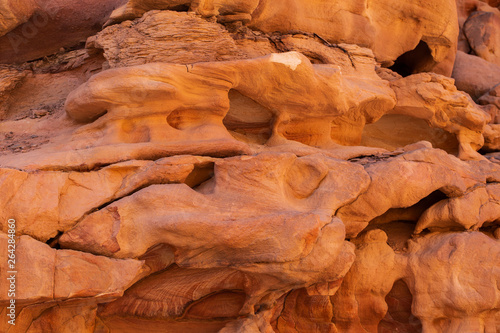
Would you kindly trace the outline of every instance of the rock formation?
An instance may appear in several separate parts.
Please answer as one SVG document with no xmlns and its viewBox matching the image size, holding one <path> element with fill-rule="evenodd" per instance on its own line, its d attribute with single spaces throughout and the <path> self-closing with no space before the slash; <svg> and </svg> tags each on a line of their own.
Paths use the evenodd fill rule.
<svg viewBox="0 0 500 333">
<path fill-rule="evenodd" d="M 34 60 L 54 53 L 64 49 L 71 49 L 85 42 L 86 38 L 98 32 L 111 13 L 124 0 L 109 0 L 105 1 L 87 0 L 22 0 L 16 1 L 0 0 L 0 63 L 17 63 Z"/>
<path fill-rule="evenodd" d="M 0 324 L 0 332 L 58 333 L 211 332 L 229 333 L 440 332 L 500 332 L 500 2 L 496 0 L 391 1 L 213 0 L 20 1 L 0 0 Z"/>
</svg>

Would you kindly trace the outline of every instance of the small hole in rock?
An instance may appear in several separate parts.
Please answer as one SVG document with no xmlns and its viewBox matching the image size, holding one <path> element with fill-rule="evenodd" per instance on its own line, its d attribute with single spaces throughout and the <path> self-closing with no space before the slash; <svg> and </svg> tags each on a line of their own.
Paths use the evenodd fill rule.
<svg viewBox="0 0 500 333">
<path fill-rule="evenodd" d="M 397 58 L 393 65 L 388 68 L 398 73 L 404 77 L 417 73 L 428 71 L 436 64 L 432 56 L 431 50 L 428 46 L 424 41 L 420 41 L 416 48 L 403 54 Z"/>
<path fill-rule="evenodd" d="M 422 326 L 420 320 L 412 314 L 411 306 L 413 297 L 406 283 L 402 280 L 397 280 L 394 284 L 392 289 L 386 297 L 385 300 L 388 306 L 388 310 L 384 319 L 379 323 L 378 330 L 379 333 L 399 332 L 422 332 Z"/>
<path fill-rule="evenodd" d="M 213 162 L 210 165 L 202 167 L 195 167 L 193 171 L 189 174 L 184 183 L 192 188 L 194 188 L 198 186 L 206 181 L 210 179 L 214 176 L 214 170 L 215 166 Z"/>
<path fill-rule="evenodd" d="M 169 10 L 174 11 L 181 12 L 185 12 L 189 11 L 190 7 L 190 5 L 188 4 L 183 4 L 181 5 L 173 6 L 169 8 Z"/>
<path fill-rule="evenodd" d="M 238 140 L 249 143 L 264 144 L 268 141 L 271 135 L 271 130 L 273 118 L 273 114 L 270 110 L 244 95 L 233 89 L 229 91 L 228 96 L 230 100 L 230 109 L 222 122 L 231 135 Z"/>
<path fill-rule="evenodd" d="M 63 234 L 63 232 L 59 231 L 57 235 L 54 237 L 49 239 L 46 243 L 48 245 L 52 248 L 57 249 L 61 249 L 61 247 L 58 241 Z"/>
</svg>

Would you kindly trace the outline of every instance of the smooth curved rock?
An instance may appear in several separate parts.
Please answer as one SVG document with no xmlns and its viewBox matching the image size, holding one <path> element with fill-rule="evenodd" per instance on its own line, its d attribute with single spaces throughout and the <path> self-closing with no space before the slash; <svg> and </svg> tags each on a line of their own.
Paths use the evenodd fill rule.
<svg viewBox="0 0 500 333">
<path fill-rule="evenodd" d="M 344 75 L 342 69 L 333 65 L 312 65 L 306 57 L 298 53 L 290 52 L 248 60 L 214 63 L 201 63 L 189 66 L 164 64 L 154 64 L 109 70 L 95 76 L 67 97 L 66 110 L 69 116 L 78 121 L 90 123 L 75 130 L 70 138 L 60 139 L 62 143 L 45 146 L 44 150 L 31 152 L 23 156 L 11 156 L 1 159 L 4 166 L 19 168 L 31 168 L 34 163 L 41 169 L 61 169 L 66 164 L 73 168 L 86 169 L 130 159 L 147 159 L 178 154 L 194 154 L 220 157 L 252 152 L 247 145 L 234 139 L 225 126 L 224 121 L 231 109 L 228 91 L 233 90 L 255 102 L 269 120 L 267 146 L 289 145 L 291 139 L 308 146 L 330 149 L 339 148 L 335 141 L 342 144 L 357 145 L 361 143 L 364 125 L 376 121 L 395 106 L 395 95 L 388 82 L 375 76 L 372 65 L 360 70 L 350 70 Z M 459 156 L 464 159 L 476 159 L 481 157 L 474 151 L 483 145 L 482 132 L 487 116 L 463 95 L 457 92 L 448 80 L 427 74 L 422 74 L 392 82 L 393 89 L 400 91 L 407 89 L 403 82 L 420 87 L 415 96 L 400 94 L 397 108 L 393 112 L 416 116 L 424 119 L 432 125 L 456 134 L 459 142 Z M 434 93 L 439 95 L 440 102 L 436 109 Z M 295 144 L 298 150 L 308 147 Z M 415 107 L 420 107 L 423 112 L 415 112 Z M 305 86 L 315 86 L 313 91 Z M 369 77 L 364 77 L 364 73 L 371 73 Z M 73 150 L 68 155 L 64 150 Z M 300 103 L 295 96 L 301 96 Z"/>
<path fill-rule="evenodd" d="M 373 164 L 369 164 L 364 168 L 370 176 L 371 182 L 366 192 L 360 195 L 354 202 L 339 209 L 336 215 L 342 219 L 346 225 L 347 236 L 355 236 L 365 228 L 369 222 L 385 213 L 392 208 L 403 208 L 412 206 L 438 189 L 449 197 L 457 197 L 463 195 L 465 191 L 479 183 L 485 183 L 489 177 L 476 170 L 477 166 L 469 164 L 451 156 L 441 150 L 422 149 L 406 153 L 388 160 Z M 426 179 L 425 185 L 421 183 L 420 179 Z M 483 165 L 489 165 L 489 162 L 483 161 Z"/>
<path fill-rule="evenodd" d="M 182 251 L 177 255 L 177 262 L 204 267 L 202 257 L 213 256 L 224 266 L 236 260 L 258 260 L 262 262 L 277 259 L 268 248 L 279 249 L 280 255 L 296 260 L 312 250 L 311 242 L 302 243 L 301 238 L 318 238 L 321 228 L 330 225 L 338 227 L 339 222 L 331 217 L 337 208 L 350 202 L 367 186 L 369 181 L 362 167 L 316 155 L 300 158 L 290 154 L 265 153 L 252 157 L 239 157 L 223 160 L 216 163 L 214 178 L 195 191 L 184 185 L 154 185 L 118 201 L 87 217 L 73 229 L 64 234 L 60 241 L 67 247 L 120 258 L 129 257 L 138 257 L 158 243 L 168 243 Z M 302 219 L 301 231 L 293 231 L 298 238 L 294 241 L 303 244 L 297 248 L 290 244 L 284 248 L 280 237 L 287 237 L 287 228 L 279 228 L 284 234 L 276 234 L 274 240 L 267 238 L 276 225 L 293 223 Z M 238 251 L 246 251 L 253 248 L 254 256 L 239 259 Z M 157 220 L 148 218 L 153 205 L 157 205 Z M 353 180 L 341 192 L 339 187 L 347 177 Z M 252 210 L 259 206 L 259 215 L 248 216 L 248 209 Z M 248 238 L 242 232 L 243 228 L 256 235 Z M 207 232 L 192 234 L 198 228 L 204 228 Z M 226 235 L 212 240 L 213 233 Z M 149 232 L 152 228 L 162 228 L 162 232 Z M 230 253 L 225 249 L 235 247 L 231 243 L 239 245 Z M 133 222 L 145 217 L 145 222 L 140 224 Z M 227 225 L 223 220 L 232 221 L 230 230 Z M 139 241 L 131 241 L 141 234 Z M 181 233 L 187 238 L 178 238 Z M 247 240 L 241 239 L 237 235 L 244 236 Z M 139 214 L 131 220 L 132 214 Z M 263 236 L 261 245 L 257 242 Z M 150 202 L 146 207 L 142 202 Z M 339 192 L 330 192 L 334 188 Z M 269 173 L 271 167 L 275 172 Z M 204 252 L 201 258 L 196 257 Z"/>
<path fill-rule="evenodd" d="M 93 298 L 97 301 L 107 302 L 111 299 L 121 296 L 125 290 L 137 281 L 148 274 L 148 269 L 141 260 L 128 259 L 122 260 L 93 255 L 70 250 L 56 250 L 43 243 L 37 241 L 28 236 L 21 236 L 16 242 L 16 267 L 20 267 L 16 276 L 16 300 L 26 305 L 46 301 L 61 301 L 73 298 Z M 6 280 L 8 276 L 7 255 L 2 251 L 2 280 Z M 5 304 L 9 301 L 8 294 L 9 284 L 3 283 L 1 288 L 2 294 L 1 303 Z M 7 248 L 8 238 L 6 234 L 0 234 L 2 248 Z M 32 283 L 35 279 L 36 283 Z"/>
<path fill-rule="evenodd" d="M 495 223 L 500 224 L 500 185 L 496 184 L 488 184 L 484 187 L 480 187 L 472 190 L 461 197 L 447 199 L 439 202 L 428 209 L 420 218 L 415 229 L 415 233 L 419 233 L 426 228 L 433 230 L 437 229 L 444 230 L 460 227 L 467 229 L 477 230 L 485 224 Z"/>
<path fill-rule="evenodd" d="M 405 280 L 413 296 L 412 312 L 421 320 L 424 332 L 496 332 L 495 315 L 500 310 L 500 245 L 499 241 L 477 232 L 467 233 L 434 233 L 410 242 L 408 261 L 409 265 L 409 275 Z"/>
<path fill-rule="evenodd" d="M 277 299 L 290 290 L 340 280 L 354 261 L 353 246 L 344 240 L 344 226 L 340 220 L 332 217 L 334 208 L 352 200 L 367 184 L 355 182 L 360 178 L 367 182 L 362 169 L 349 163 L 327 159 L 319 155 L 299 158 L 289 154 L 262 154 L 255 157 L 242 157 L 224 160 L 216 164 L 214 179 L 199 187 L 198 192 L 176 185 L 151 186 L 90 215 L 75 228 L 62 236 L 59 243 L 63 246 L 118 257 L 139 257 L 153 246 L 160 243 L 168 245 L 174 255 L 175 266 L 142 281 L 122 299 L 106 307 L 101 314 L 108 321 L 117 316 L 131 316 L 155 318 L 196 318 L 207 320 L 213 315 L 222 316 L 221 310 L 229 317 L 253 314 L 254 308 L 270 308 Z M 345 178 L 353 178 L 347 188 L 341 189 L 337 187 Z M 176 296 L 167 302 L 161 301 L 168 290 L 170 294 L 175 291 Z M 226 308 L 212 308 L 209 304 L 219 304 L 224 301 Z M 256 209 L 260 214 L 249 217 L 249 212 Z M 200 285 L 195 291 L 191 289 L 192 284 Z M 214 291 L 233 290 L 230 294 Z M 178 284 L 179 280 L 185 281 L 184 287 Z M 157 216 L 151 220 L 151 211 Z"/>
<path fill-rule="evenodd" d="M 357 239 L 356 258 L 351 269 L 344 279 L 339 291 L 332 297 L 333 313 L 333 321 L 340 332 L 378 332 L 378 326 L 381 319 L 385 316 L 388 307 L 384 299 L 392 288 L 394 282 L 402 277 L 404 271 L 402 267 L 404 260 L 398 259 L 396 253 L 387 244 L 387 236 L 382 230 L 371 230 Z"/>
<path fill-rule="evenodd" d="M 112 122 L 127 117 L 151 117 L 156 113 L 172 118 L 170 123 L 172 135 L 178 140 L 183 130 L 190 139 L 195 135 L 205 135 L 203 126 L 222 137 L 226 137 L 224 127 L 218 126 L 229 110 L 228 90 L 233 89 L 252 99 L 267 109 L 274 115 L 273 136 L 270 141 L 284 140 L 283 132 L 289 132 L 294 140 L 310 145 L 323 146 L 331 144 L 331 127 L 325 119 L 333 119 L 348 112 L 356 114 L 361 111 L 373 117 L 393 107 L 394 103 L 392 92 L 384 81 L 359 80 L 343 76 L 340 68 L 330 65 L 312 65 L 306 57 L 298 53 L 292 52 L 283 54 L 273 54 L 262 58 L 222 63 L 202 63 L 189 66 L 150 64 L 135 68 L 110 70 L 96 76 L 69 96 L 65 107 L 71 117 L 80 121 L 90 121 L 107 112 L 106 116 L 97 121 L 109 127 Z M 166 123 L 158 133 L 153 132 L 153 125 L 149 133 L 150 138 L 168 138 L 169 127 Z M 302 101 L 287 102 L 293 96 L 304 96 Z M 140 96 L 130 95 L 128 90 L 141 91 Z M 293 133 L 299 126 L 303 133 L 298 137 Z M 358 91 L 356 98 L 349 93 L 354 90 Z M 305 85 L 315 86 L 314 90 L 306 89 Z M 319 127 L 319 118 L 327 125 Z M 117 87 L 116 80 L 124 83 Z M 168 107 L 163 101 L 170 101 Z M 120 139 L 107 136 L 112 140 Z M 193 122 L 197 117 L 198 123 Z"/>
<path fill-rule="evenodd" d="M 476 99 L 488 92 L 494 87 L 500 83 L 500 66 L 496 65 L 476 56 L 470 55 L 460 51 L 458 51 L 452 75 L 455 80 L 456 87 L 461 90 L 470 94 L 472 98 Z"/>
<path fill-rule="evenodd" d="M 145 161 L 133 161 L 120 163 L 92 172 L 59 172 L 55 171 L 39 172 L 24 172 L 11 169 L 0 169 L 0 187 L 2 191 L 12 190 L 10 194 L 3 195 L 0 199 L 0 203 L 4 208 L 0 213 L 1 220 L 0 225 L 7 231 L 7 222 L 10 217 L 18 220 L 17 231 L 22 234 L 29 235 L 44 242 L 71 228 L 82 218 L 89 213 L 108 203 L 128 195 L 141 188 L 154 184 L 177 183 L 188 183 L 196 181 L 192 175 L 196 174 L 195 168 L 202 169 L 213 165 L 213 160 L 209 158 L 184 156 L 161 159 L 155 162 Z M 33 205 L 39 207 L 36 211 L 25 208 Z"/>
<path fill-rule="evenodd" d="M 499 66 L 495 64 L 498 0 L 410 0 L 329 1 L 325 0 L 120 0 L 104 1 L 21 0 L 0 2 L 0 36 L 0 60 L 21 62 L 15 65 L 0 65 L 0 319 L 0 332 L 57 333 L 199 333 L 474 332 L 492 333 L 500 330 L 500 98 Z M 9 269 L 16 269 L 16 326 L 10 324 L 8 282 Z M 114 5 L 120 5 L 105 28 L 101 27 Z M 455 82 L 447 76 L 456 56 Z M 11 217 L 16 219 L 16 237 L 12 228 Z M 9 266 L 15 254 L 16 267 Z"/>
<path fill-rule="evenodd" d="M 500 11 L 485 12 L 478 11 L 469 16 L 464 25 L 464 33 L 471 47 L 475 54 L 483 59 L 500 66 Z"/>
<path fill-rule="evenodd" d="M 89 169 L 130 159 L 148 159 L 180 154 L 208 155 L 218 157 L 252 153 L 247 145 L 233 138 L 222 122 L 230 110 L 228 91 L 232 89 L 253 100 L 271 115 L 272 123 L 268 124 L 268 129 L 271 134 L 267 142 L 268 146 L 286 145 L 291 139 L 305 145 L 327 149 L 339 147 L 332 140 L 333 120 L 346 114 L 349 119 L 358 117 L 373 122 L 395 106 L 394 93 L 386 81 L 373 77 L 365 79 L 358 74 L 344 76 L 337 65 L 314 65 L 304 56 L 295 51 L 247 60 L 213 63 L 200 63 L 188 66 L 156 63 L 133 67 L 112 69 L 96 75 L 69 95 L 65 105 L 67 114 L 76 121 L 89 123 L 75 130 L 70 138 L 60 139 L 61 143 L 46 146 L 43 150 L 34 151 L 22 156 L 11 156 L 0 159 L 3 166 L 27 169 L 34 164 L 43 169 L 53 169 L 62 168 L 64 164 L 77 168 Z M 362 133 L 356 132 L 359 142 Z"/>
</svg>

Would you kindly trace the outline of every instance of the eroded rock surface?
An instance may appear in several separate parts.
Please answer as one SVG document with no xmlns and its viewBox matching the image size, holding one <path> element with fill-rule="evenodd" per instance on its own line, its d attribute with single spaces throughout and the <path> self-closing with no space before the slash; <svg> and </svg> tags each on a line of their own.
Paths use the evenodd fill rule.
<svg viewBox="0 0 500 333">
<path fill-rule="evenodd" d="M 446 17 L 456 22 L 456 9 L 454 1 L 445 1 L 437 5 L 422 1 L 404 5 L 393 1 L 333 2 L 317 1 L 310 3 L 300 0 L 283 1 L 278 4 L 268 0 L 254 1 L 174 1 L 170 0 L 154 1 L 145 1 L 129 0 L 127 4 L 116 10 L 111 17 L 113 22 L 139 17 L 149 10 L 183 8 L 195 12 L 207 17 L 217 17 L 218 21 L 224 23 L 238 21 L 247 24 L 251 27 L 266 32 L 275 32 L 301 31 L 318 34 L 332 43 L 349 43 L 361 45 L 373 49 L 379 61 L 392 64 L 401 56 L 409 52 L 421 52 L 422 58 L 417 64 L 401 60 L 412 71 L 421 71 L 433 69 L 448 76 L 451 72 L 458 32 L 458 25 L 446 23 L 441 18 Z M 413 20 L 412 15 L 418 16 L 424 20 Z M 387 42 L 396 38 L 400 43 Z M 404 25 L 408 30 L 400 29 Z"/>
<path fill-rule="evenodd" d="M 222 61 L 245 58 L 245 54 L 238 49 L 235 42 L 228 32 L 221 26 L 208 22 L 193 13 L 182 13 L 167 11 L 150 11 L 136 22 L 127 21 L 120 24 L 108 27 L 87 41 L 88 47 L 103 50 L 108 63 L 111 68 L 138 65 L 153 62 L 158 62 L 188 64 L 196 62 Z"/>
<path fill-rule="evenodd" d="M 202 170 L 210 167 L 213 163 L 210 158 L 185 156 L 162 159 L 154 162 L 144 161 L 134 161 L 115 164 L 97 171 L 83 173 L 77 172 L 24 172 L 11 169 L 0 169 L 0 187 L 4 189 L 12 189 L 11 194 L 2 196 L 1 203 L 5 208 L 2 212 L 2 227 L 6 231 L 8 218 L 15 218 L 20 221 L 17 227 L 18 231 L 42 241 L 46 241 L 73 227 L 81 217 L 105 204 L 127 195 L 143 187 L 154 184 L 173 183 L 184 183 L 197 182 L 195 169 Z M 38 210 L 26 210 L 25 207 L 30 205 L 39 206 Z M 44 196 L 39 196 L 38 191 L 42 188 L 48 193 Z M 203 171 L 199 171 L 201 176 L 203 178 Z"/>
<path fill-rule="evenodd" d="M 457 331 L 472 332 L 477 331 L 492 332 L 496 331 L 495 315 L 500 307 L 498 300 L 499 256 L 498 240 L 493 239 L 481 233 L 456 233 L 432 234 L 416 241 L 410 245 L 410 254 L 408 258 L 409 270 L 408 286 L 413 296 L 413 312 L 421 321 L 424 330 L 450 332 Z M 430 270 L 422 270 L 422 265 L 435 268 Z M 477 260 L 481 260 L 481 264 L 477 265 Z M 430 285 L 428 281 L 435 282 Z"/>
<path fill-rule="evenodd" d="M 0 295 L 0 332 L 199 333 L 471 332 L 500 332 L 500 75 L 498 59 L 498 0 L 393 1 L 387 0 L 347 1 L 190 0 L 68 1 L 13 1 L 0 1 L 0 62 L 18 63 L 0 66 Z M 16 280 L 15 326 L 8 322 L 12 297 L 8 295 L 13 273 Z M 16 53 L 5 47 L 14 35 L 18 37 Z M 32 25 L 38 30 L 31 38 L 24 35 Z M 44 13 L 50 18 L 41 26 Z"/>
<path fill-rule="evenodd" d="M 392 81 L 391 85 L 396 93 L 398 102 L 392 113 L 405 115 L 425 120 L 431 127 L 440 128 L 448 132 L 455 134 L 459 143 L 459 150 L 458 155 L 463 159 L 479 159 L 483 158 L 475 152 L 484 145 L 484 138 L 481 134 L 484 130 L 485 125 L 489 122 L 491 117 L 476 105 L 468 95 L 458 91 L 455 86 L 453 80 L 433 74 L 418 74 L 403 79 Z"/>
<path fill-rule="evenodd" d="M 34 0 L 19 1 L 17 4 L 12 1 L 5 0 L 0 3 L 1 12 L 0 29 L 0 37 L 6 34 L 12 30 L 17 26 L 22 23 L 26 22 L 31 16 L 34 12 L 37 6 Z"/>
</svg>

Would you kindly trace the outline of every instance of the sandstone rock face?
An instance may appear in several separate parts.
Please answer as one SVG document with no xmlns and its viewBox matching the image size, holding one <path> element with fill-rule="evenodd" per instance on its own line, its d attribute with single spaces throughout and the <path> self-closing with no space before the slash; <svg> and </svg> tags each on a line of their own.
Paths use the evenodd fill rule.
<svg viewBox="0 0 500 333">
<path fill-rule="evenodd" d="M 345 42 L 357 44 L 372 48 L 378 61 L 391 63 L 406 53 L 413 50 L 422 51 L 422 63 L 409 64 L 411 71 L 423 71 L 433 69 L 439 63 L 443 63 L 435 69 L 442 74 L 450 74 L 458 29 L 455 24 L 447 24 L 441 20 L 443 16 L 455 20 L 456 10 L 454 1 L 443 1 L 438 4 L 424 1 L 418 1 L 406 4 L 395 1 L 368 1 L 358 2 L 354 1 L 340 2 L 314 1 L 311 6 L 309 2 L 298 0 L 283 1 L 278 7 L 271 1 L 261 1 L 254 15 L 251 25 L 265 31 L 279 31 L 294 30 L 314 32 L 333 42 Z M 413 20 L 412 15 L 425 18 L 426 22 Z M 399 40 L 397 44 L 389 42 L 394 39 Z M 398 29 L 404 25 L 406 29 Z M 412 35 L 406 32 L 412 30 Z"/>
<path fill-rule="evenodd" d="M 218 25 L 212 24 L 191 13 L 182 13 L 167 11 L 148 11 L 135 25 L 128 21 L 107 28 L 88 40 L 88 46 L 98 50 L 102 49 L 110 67 L 120 67 L 138 65 L 154 62 L 189 64 L 195 62 L 219 61 L 245 58 L 244 54 L 236 47 L 236 43 L 227 31 Z M 196 49 L 191 48 L 195 45 Z"/>
<path fill-rule="evenodd" d="M 486 107 L 491 116 L 491 124 L 498 124 L 499 109 L 495 99 L 495 88 L 500 82 L 499 51 L 498 46 L 500 42 L 500 11 L 495 1 L 457 0 L 457 5 L 459 16 L 460 32 L 458 52 L 452 75 L 458 88 L 468 93 L 478 102 Z M 496 129 L 492 130 L 488 128 L 485 130 L 492 133 L 485 135 L 485 146 L 487 150 L 490 145 L 494 151 L 497 144 Z"/>
<path fill-rule="evenodd" d="M 491 121 L 490 117 L 477 106 L 468 95 L 458 91 L 450 79 L 429 74 L 419 74 L 392 82 L 391 85 L 396 93 L 398 102 L 392 113 L 401 114 L 423 119 L 432 127 L 441 128 L 456 135 L 459 142 L 459 156 L 464 159 L 482 158 L 475 151 L 483 146 L 484 139 L 481 135 L 487 122 Z"/>
<path fill-rule="evenodd" d="M 15 282 L 2 284 L 2 296 L 0 302 L 3 306 L 10 303 L 8 295 L 13 289 L 16 295 L 16 300 L 21 306 L 20 316 L 34 306 L 46 303 L 46 316 L 53 316 L 53 311 L 57 312 L 57 302 L 70 302 L 76 299 L 78 304 L 94 304 L 94 312 L 87 310 L 90 317 L 87 322 L 73 324 L 73 328 L 77 329 L 88 326 L 93 327 L 95 320 L 95 307 L 98 303 L 107 302 L 122 295 L 125 289 L 147 274 L 149 269 L 142 261 L 129 259 L 125 260 L 110 259 L 70 250 L 56 250 L 43 243 L 37 241 L 28 236 L 22 236 L 17 240 L 16 249 L 16 265 L 23 268 L 15 274 Z M 1 276 L 3 281 L 12 276 L 11 269 L 7 264 L 8 257 L 2 252 L 2 271 Z M 29 331 L 38 332 L 42 331 L 51 323 L 44 324 L 42 319 L 36 319 Z M 2 233 L 0 242 L 3 247 L 7 248 L 9 237 Z M 55 330 L 64 325 L 64 315 L 61 319 L 55 319 Z M 11 325 L 3 320 L 0 326 L 6 333 Z"/>
<path fill-rule="evenodd" d="M 131 19 L 139 17 L 148 11 L 156 9 L 171 10 L 190 10 L 195 12 L 203 17 L 217 17 L 218 20 L 223 22 L 242 21 L 250 21 L 252 17 L 251 15 L 258 5 L 260 1 L 256 0 L 245 1 L 241 0 L 218 0 L 200 1 L 178 0 L 162 0 L 158 1 L 154 0 L 131 0 L 119 8 L 112 13 L 109 24 L 115 21 L 122 21 L 126 19 Z"/>
<path fill-rule="evenodd" d="M 474 98 L 478 98 L 487 93 L 500 82 L 500 66 L 496 65 L 478 57 L 474 56 L 458 51 L 454 69 L 452 75 L 455 80 L 457 88 L 470 94 Z"/>
<path fill-rule="evenodd" d="M 111 22 L 140 17 L 148 10 L 163 9 L 185 8 L 207 17 L 217 17 L 217 21 L 225 23 L 237 21 L 249 24 L 250 27 L 266 32 L 275 32 L 300 31 L 318 34 L 331 42 L 359 44 L 373 49 L 378 60 L 392 65 L 395 60 L 408 52 L 417 51 L 422 57 L 421 61 L 413 63 L 400 59 L 410 70 L 415 72 L 433 69 L 443 74 L 451 74 L 459 26 L 455 24 L 446 24 L 441 17 L 447 17 L 455 21 L 456 9 L 454 1 L 445 1 L 439 5 L 421 1 L 405 5 L 392 1 L 334 2 L 320 1 L 308 2 L 300 0 L 291 0 L 283 1 L 278 4 L 268 0 L 254 1 L 174 1 L 170 0 L 152 1 L 130 0 L 127 4 L 112 13 Z M 398 28 L 404 26 L 414 33 L 409 35 L 404 29 Z M 427 21 L 414 20 L 414 15 Z M 389 43 L 396 38 L 400 43 Z"/>
<path fill-rule="evenodd" d="M 17 3 L 7 0 L 3 0 L 0 4 L 1 11 L 0 30 L 0 37 L 6 34 L 12 30 L 17 26 L 22 23 L 26 22 L 31 16 L 34 12 L 37 6 L 35 1 L 31 0 L 21 1 Z"/>
<path fill-rule="evenodd" d="M 102 2 L 93 0 L 74 1 L 58 0 L 1 0 L 0 5 L 0 50 L 0 63 L 19 63 L 34 60 L 57 52 L 62 48 L 70 48 L 84 41 L 88 37 L 98 32 L 107 19 L 114 8 L 123 2 L 123 0 L 110 0 Z"/>
<path fill-rule="evenodd" d="M 414 298 L 412 308 L 414 313 L 422 322 L 423 330 L 451 332 L 455 331 L 472 332 L 477 331 L 492 332 L 496 331 L 495 316 L 500 306 L 498 300 L 498 287 L 491 287 L 499 282 L 498 267 L 499 263 L 498 242 L 481 233 L 433 234 L 418 240 L 414 243 L 410 243 L 410 254 L 408 258 L 409 278 L 407 278 L 409 288 Z M 432 270 L 421 270 L 422 265 L 436 268 Z M 490 280 L 494 284 L 482 284 L 483 278 Z M 481 265 L 477 265 L 478 256 L 484 259 Z M 444 261 L 448 264 L 443 265 L 437 264 Z M 476 267 L 471 270 L 465 267 Z M 484 253 L 488 253 L 486 257 L 482 257 Z M 428 281 L 435 282 L 430 285 Z"/>
<path fill-rule="evenodd" d="M 27 75 L 27 71 L 18 70 L 18 69 L 6 66 L 0 68 L 1 77 L 0 82 L 0 102 L 2 106 L 0 110 L 0 117 L 4 117 L 7 113 L 9 108 L 8 103 L 8 97 L 9 93 L 21 84 L 23 80 Z"/>
<path fill-rule="evenodd" d="M 315 1 L 165 0 L 93 1 L 0 1 L 0 62 L 18 64 L 0 65 L 0 295 L 0 332 L 193 333 L 478 332 L 500 332 L 500 75 L 498 59 L 498 1 Z M 32 25 L 38 29 L 33 43 L 19 43 L 16 53 L 3 46 Z M 40 19 L 49 4 L 59 13 L 39 27 Z"/>
<path fill-rule="evenodd" d="M 461 197 L 444 200 L 439 202 L 430 208 L 422 215 L 417 224 L 416 230 L 417 232 L 425 228 L 456 227 L 461 226 L 467 229 L 479 230 L 485 223 L 496 223 L 500 222 L 500 212 L 498 199 L 500 191 L 499 185 L 495 184 L 475 189 Z M 463 209 L 463 205 L 467 205 L 467 209 Z"/>
<path fill-rule="evenodd" d="M 208 158 L 175 157 L 170 159 L 162 159 L 155 162 L 135 161 L 115 164 L 97 171 L 83 173 L 75 172 L 46 172 L 30 173 L 9 169 L 2 169 L 1 183 L 3 188 L 12 188 L 11 195 L 2 196 L 2 204 L 5 208 L 2 212 L 2 226 L 7 230 L 7 222 L 10 217 L 19 218 L 18 231 L 42 241 L 55 237 L 59 233 L 67 230 L 74 226 L 82 216 L 103 205 L 143 187 L 154 184 L 173 183 L 190 183 L 189 176 L 195 168 L 202 169 L 214 163 Z M 43 188 L 50 194 L 41 197 L 37 194 L 38 188 Z M 25 210 L 27 205 L 35 205 L 41 208 L 37 210 Z M 106 182 L 105 188 L 99 186 L 100 182 Z"/>
<path fill-rule="evenodd" d="M 332 297 L 333 311 L 333 320 L 340 331 L 361 331 L 376 332 L 379 323 L 387 311 L 388 307 L 385 301 L 385 297 L 392 288 L 395 281 L 401 278 L 401 269 L 397 267 L 396 255 L 393 249 L 387 245 L 387 235 L 381 230 L 371 230 L 358 239 L 362 242 L 356 249 L 356 260 L 344 280 L 338 292 Z M 366 275 L 372 277 L 369 282 L 364 279 Z M 373 260 L 375 256 L 384 259 L 378 260 Z"/>
<path fill-rule="evenodd" d="M 484 12 L 478 11 L 470 15 L 464 25 L 464 33 L 473 51 L 482 58 L 490 62 L 500 65 L 500 50 L 498 46 L 500 43 L 500 11 L 492 12 Z"/>
<path fill-rule="evenodd" d="M 348 235 L 357 234 L 367 226 L 369 222 L 393 208 L 407 208 L 414 205 L 434 192 L 438 190 L 450 197 L 462 196 L 468 189 L 480 183 L 485 184 L 488 177 L 477 172 L 472 163 L 467 165 L 460 161 L 447 155 L 443 151 L 429 150 L 425 148 L 403 154 L 392 159 L 369 165 L 365 167 L 372 181 L 366 192 L 362 194 L 352 203 L 345 206 L 338 210 L 337 215 L 345 222 Z M 420 181 L 413 176 L 425 177 L 426 183 L 414 187 L 410 183 Z M 486 173 L 492 172 L 498 178 L 498 168 L 490 169 Z M 409 192 L 408 188 L 415 188 Z"/>
</svg>

